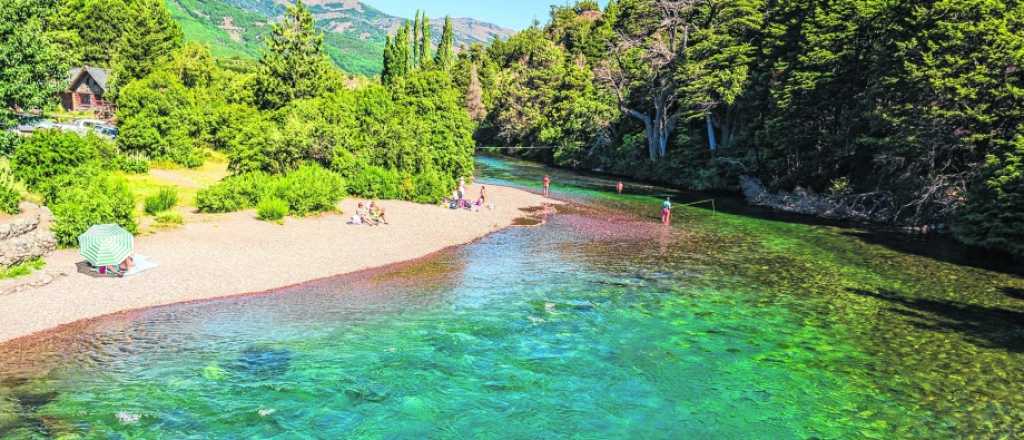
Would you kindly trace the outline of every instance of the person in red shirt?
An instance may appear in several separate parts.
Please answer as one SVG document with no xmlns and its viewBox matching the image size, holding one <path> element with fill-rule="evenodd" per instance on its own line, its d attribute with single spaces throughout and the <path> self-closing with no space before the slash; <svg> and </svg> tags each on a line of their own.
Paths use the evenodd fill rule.
<svg viewBox="0 0 1024 440">
<path fill-rule="evenodd" d="M 543 179 L 543 183 L 544 195 L 546 198 L 549 194 L 549 188 L 551 180 L 549 176 L 545 175 Z"/>
</svg>

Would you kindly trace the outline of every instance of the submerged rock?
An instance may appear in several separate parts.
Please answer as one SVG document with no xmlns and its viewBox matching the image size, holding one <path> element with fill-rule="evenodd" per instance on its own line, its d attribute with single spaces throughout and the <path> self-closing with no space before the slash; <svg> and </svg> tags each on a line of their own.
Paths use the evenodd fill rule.
<svg viewBox="0 0 1024 440">
<path fill-rule="evenodd" d="M 259 378 L 266 378 L 279 376 L 287 372 L 290 366 L 292 355 L 291 351 L 284 349 L 275 349 L 270 347 L 252 346 L 243 351 L 232 367 L 233 370 Z"/>
</svg>

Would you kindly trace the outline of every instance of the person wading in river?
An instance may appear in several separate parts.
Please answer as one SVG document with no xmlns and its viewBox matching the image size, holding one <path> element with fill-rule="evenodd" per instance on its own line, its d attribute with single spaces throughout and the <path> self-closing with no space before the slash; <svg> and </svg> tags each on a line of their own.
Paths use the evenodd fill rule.
<svg viewBox="0 0 1024 440">
<path fill-rule="evenodd" d="M 661 216 L 662 224 L 669 225 L 671 220 L 671 213 L 672 205 L 669 197 L 666 197 L 662 204 Z"/>
<path fill-rule="evenodd" d="M 544 195 L 546 198 L 549 194 L 549 188 L 551 180 L 549 176 L 547 175 L 546 174 L 543 178 L 543 183 Z"/>
</svg>

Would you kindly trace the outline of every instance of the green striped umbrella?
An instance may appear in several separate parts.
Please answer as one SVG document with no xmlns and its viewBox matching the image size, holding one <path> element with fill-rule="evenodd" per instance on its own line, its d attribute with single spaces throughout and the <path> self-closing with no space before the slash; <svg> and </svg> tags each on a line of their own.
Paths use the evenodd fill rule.
<svg viewBox="0 0 1024 440">
<path fill-rule="evenodd" d="M 80 255 L 95 267 L 117 265 L 123 261 L 132 254 L 134 246 L 132 234 L 117 224 L 104 224 L 91 226 L 87 231 L 78 237 L 80 251 Z"/>
</svg>

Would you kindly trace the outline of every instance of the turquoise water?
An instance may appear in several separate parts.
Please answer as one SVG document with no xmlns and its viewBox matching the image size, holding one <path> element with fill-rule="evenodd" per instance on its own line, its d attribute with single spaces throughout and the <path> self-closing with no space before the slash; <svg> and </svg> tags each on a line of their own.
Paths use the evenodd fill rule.
<svg viewBox="0 0 1024 440">
<path fill-rule="evenodd" d="M 630 185 L 627 196 L 608 194 L 604 179 L 541 169 L 531 164 L 484 158 L 479 164 L 486 181 L 534 187 L 543 172 L 554 175 L 554 195 L 577 203 L 545 213 L 543 226 L 507 229 L 470 245 L 415 262 L 253 296 L 158 308 L 127 316 L 101 319 L 18 346 L 0 346 L 0 438 L 585 438 L 885 438 L 1012 437 L 1022 432 L 1024 280 L 1015 274 L 951 262 L 957 251 L 923 256 L 913 239 L 872 240 L 872 231 L 779 221 L 771 218 L 679 207 L 672 229 L 655 224 L 660 188 Z"/>
</svg>

